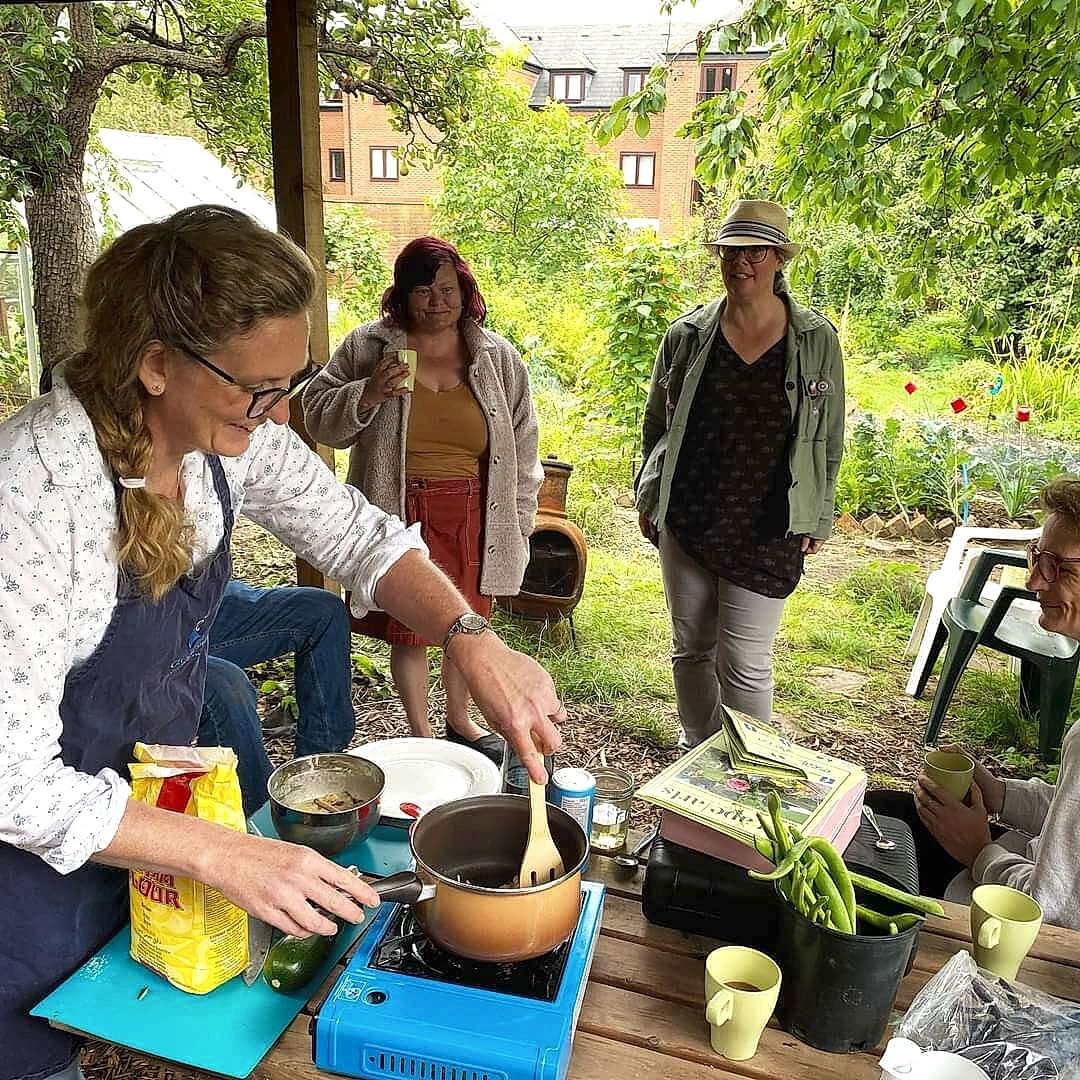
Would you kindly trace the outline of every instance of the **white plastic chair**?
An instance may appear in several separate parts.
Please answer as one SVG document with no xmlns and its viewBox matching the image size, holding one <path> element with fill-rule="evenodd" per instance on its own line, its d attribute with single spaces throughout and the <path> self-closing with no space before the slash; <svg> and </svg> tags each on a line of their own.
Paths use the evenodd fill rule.
<svg viewBox="0 0 1080 1080">
<path fill-rule="evenodd" d="M 1024 543 L 1038 539 L 1041 529 L 984 528 L 960 526 L 955 529 L 940 567 L 929 574 L 924 596 L 904 653 L 916 656 L 906 687 L 906 694 L 913 696 L 928 658 L 944 610 L 949 600 L 957 595 L 978 548 L 971 548 L 972 541 L 985 540 L 1001 542 Z M 992 603 L 1000 591 L 1000 585 L 988 581 L 981 594 L 981 600 Z M 1029 600 L 1016 603 L 1030 604 Z"/>
</svg>

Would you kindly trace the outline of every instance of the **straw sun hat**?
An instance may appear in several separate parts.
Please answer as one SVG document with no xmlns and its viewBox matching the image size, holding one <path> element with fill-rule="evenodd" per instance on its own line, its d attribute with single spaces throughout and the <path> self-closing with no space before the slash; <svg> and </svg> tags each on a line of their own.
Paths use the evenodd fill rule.
<svg viewBox="0 0 1080 1080">
<path fill-rule="evenodd" d="M 740 200 L 733 204 L 716 234 L 705 242 L 707 246 L 756 246 L 765 245 L 778 247 L 786 262 L 795 257 L 801 250 L 801 245 L 791 242 L 788 235 L 788 217 L 786 211 L 776 202 L 761 200 Z"/>
</svg>

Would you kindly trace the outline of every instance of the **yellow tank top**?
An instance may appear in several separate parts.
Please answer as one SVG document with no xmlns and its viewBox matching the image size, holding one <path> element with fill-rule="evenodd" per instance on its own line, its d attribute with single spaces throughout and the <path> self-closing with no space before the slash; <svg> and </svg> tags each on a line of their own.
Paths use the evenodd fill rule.
<svg viewBox="0 0 1080 1080">
<path fill-rule="evenodd" d="M 405 473 L 407 478 L 448 479 L 480 476 L 479 462 L 488 449 L 488 428 L 482 411 L 466 381 L 443 392 L 432 391 L 417 380 L 412 396 L 406 440 Z"/>
</svg>

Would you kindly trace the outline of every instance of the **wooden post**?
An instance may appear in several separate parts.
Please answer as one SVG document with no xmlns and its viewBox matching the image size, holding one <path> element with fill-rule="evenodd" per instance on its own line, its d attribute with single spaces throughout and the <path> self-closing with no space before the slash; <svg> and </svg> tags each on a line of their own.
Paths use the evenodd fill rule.
<svg viewBox="0 0 1080 1080">
<path fill-rule="evenodd" d="M 314 361 L 323 365 L 329 358 L 328 322 L 325 285 L 325 255 L 320 135 L 317 37 L 313 0 L 267 0 L 269 91 L 275 205 L 279 229 L 306 250 L 318 273 L 317 291 L 311 311 L 310 352 Z M 290 424 L 333 470 L 335 456 L 331 448 L 316 445 L 304 426 L 299 400 L 293 399 Z M 319 572 L 302 560 L 297 560 L 297 584 L 333 587 Z"/>
</svg>

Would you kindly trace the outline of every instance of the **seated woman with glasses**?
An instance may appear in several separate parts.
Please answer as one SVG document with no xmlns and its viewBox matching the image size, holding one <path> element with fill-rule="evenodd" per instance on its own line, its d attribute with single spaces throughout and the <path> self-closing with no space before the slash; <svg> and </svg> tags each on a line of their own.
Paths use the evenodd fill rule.
<svg viewBox="0 0 1080 1080">
<path fill-rule="evenodd" d="M 997 778 L 977 763 L 968 799 L 960 802 L 923 773 L 918 779 L 914 794 L 876 791 L 866 799 L 877 811 L 907 820 L 915 834 L 922 892 L 966 903 L 976 884 L 1002 884 L 1018 889 L 1038 899 L 1048 923 L 1080 930 L 1080 725 L 1074 725 L 1063 740 L 1058 783 Z M 1037 594 L 1041 610 L 1038 623 L 1046 630 L 1080 640 L 1080 478 L 1058 477 L 1043 490 L 1040 502 L 1047 515 L 1039 541 L 1029 549 L 1028 589 Z M 1007 831 L 991 824 L 989 818 L 994 815 Z"/>
</svg>

